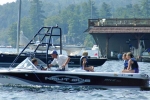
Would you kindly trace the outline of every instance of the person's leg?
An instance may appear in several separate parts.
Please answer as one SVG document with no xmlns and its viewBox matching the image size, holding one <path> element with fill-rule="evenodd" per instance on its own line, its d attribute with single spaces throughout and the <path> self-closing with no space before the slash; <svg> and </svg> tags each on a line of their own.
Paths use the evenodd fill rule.
<svg viewBox="0 0 150 100">
<path fill-rule="evenodd" d="M 135 70 L 123 70 L 122 73 L 135 73 Z"/>
<path fill-rule="evenodd" d="M 126 72 L 124 71 L 128 69 L 124 69 L 123 71 L 122 69 L 122 72 Z"/>
<path fill-rule="evenodd" d="M 137 68 L 134 69 L 135 73 L 139 73 L 139 69 Z"/>
<path fill-rule="evenodd" d="M 86 67 L 83 69 L 89 71 L 94 72 L 94 67 L 92 66 L 88 66 L 90 67 Z"/>
<path fill-rule="evenodd" d="M 90 66 L 92 72 L 94 72 L 94 66 Z"/>
</svg>

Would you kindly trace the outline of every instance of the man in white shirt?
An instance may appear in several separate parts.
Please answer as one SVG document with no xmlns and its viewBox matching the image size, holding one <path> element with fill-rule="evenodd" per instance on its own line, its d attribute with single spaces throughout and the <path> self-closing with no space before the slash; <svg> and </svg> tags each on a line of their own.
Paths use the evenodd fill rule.
<svg viewBox="0 0 150 100">
<path fill-rule="evenodd" d="M 52 67 L 54 65 L 58 64 L 59 68 L 57 71 L 63 71 L 68 70 L 68 64 L 70 60 L 70 58 L 68 56 L 64 55 L 58 55 L 57 51 L 53 50 L 55 51 L 53 51 L 50 53 L 52 57 L 53 58 L 54 58 L 52 62 L 51 61 L 51 65 L 50 63 L 48 67 Z"/>
</svg>

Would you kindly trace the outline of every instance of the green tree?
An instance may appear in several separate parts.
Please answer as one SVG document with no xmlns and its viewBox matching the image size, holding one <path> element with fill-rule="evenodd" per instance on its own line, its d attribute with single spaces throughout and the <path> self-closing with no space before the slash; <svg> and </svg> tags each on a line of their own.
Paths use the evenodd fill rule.
<svg viewBox="0 0 150 100">
<path fill-rule="evenodd" d="M 109 5 L 104 2 L 103 3 L 100 9 L 99 14 L 100 18 L 111 18 L 112 17 L 111 10 L 111 9 L 110 5 Z"/>
<path fill-rule="evenodd" d="M 31 30 L 32 34 L 36 34 L 39 29 L 43 26 L 44 26 L 44 22 L 45 16 L 43 15 L 44 11 L 42 9 L 42 1 L 38 0 L 32 0 L 31 3 L 30 12 L 31 26 Z"/>
<path fill-rule="evenodd" d="M 90 46 L 94 44 L 94 41 L 91 40 L 93 40 L 92 36 L 89 35 L 84 33 L 83 32 L 87 29 L 88 23 L 88 19 L 94 18 L 92 19 L 96 18 L 100 18 L 98 16 L 98 11 L 96 7 L 95 6 L 96 3 L 92 0 L 88 0 L 88 2 L 83 2 L 81 5 L 82 11 L 81 9 L 80 18 L 80 25 L 81 29 L 80 33 L 81 33 L 83 34 L 80 34 L 80 38 L 82 38 L 82 44 L 83 42 L 85 46 Z"/>
<path fill-rule="evenodd" d="M 90 34 L 87 34 L 85 38 L 84 45 L 87 47 L 92 47 L 94 44 L 94 40 Z"/>
<path fill-rule="evenodd" d="M 24 17 L 23 19 L 22 17 L 21 24 L 21 32 L 22 30 L 26 37 L 27 36 L 30 40 L 33 36 L 34 35 L 30 33 L 33 33 L 31 31 L 31 27 L 30 18 L 28 17 Z"/>
<path fill-rule="evenodd" d="M 8 29 L 4 28 L 0 30 L 0 45 L 10 45 L 8 41 Z"/>
<path fill-rule="evenodd" d="M 134 18 L 142 18 L 141 12 L 142 13 L 139 5 L 138 4 L 134 4 L 136 5 L 133 5 L 133 14 Z"/>
<path fill-rule="evenodd" d="M 80 12 L 80 7 L 77 5 L 71 5 L 73 6 L 69 6 L 68 16 L 70 16 L 68 20 L 67 19 L 68 27 L 68 31 L 67 35 L 69 38 L 74 37 L 74 38 L 78 37 L 80 31 L 79 22 L 79 15 L 78 15 Z M 70 39 L 69 43 L 70 42 L 71 43 L 75 42 L 73 41 L 70 40 L 74 40 L 75 39 Z"/>
<path fill-rule="evenodd" d="M 126 6 L 126 11 L 128 15 L 128 18 L 134 18 L 134 12 L 133 5 L 131 4 L 127 5 Z"/>
<path fill-rule="evenodd" d="M 9 34 L 8 40 L 11 46 L 16 47 L 17 35 L 17 23 L 15 23 L 11 25 L 8 31 L 8 36 Z"/>
<path fill-rule="evenodd" d="M 142 17 L 145 18 L 149 18 L 150 14 L 150 0 L 141 0 L 141 5 Z"/>
</svg>

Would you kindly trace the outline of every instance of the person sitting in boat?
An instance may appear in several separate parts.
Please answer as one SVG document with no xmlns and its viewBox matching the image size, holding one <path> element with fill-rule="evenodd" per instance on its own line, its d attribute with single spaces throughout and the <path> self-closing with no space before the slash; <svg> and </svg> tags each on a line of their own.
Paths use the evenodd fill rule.
<svg viewBox="0 0 150 100">
<path fill-rule="evenodd" d="M 128 64 L 128 59 L 126 57 L 126 53 L 124 53 L 122 57 L 122 58 L 124 61 L 124 70 L 127 70 Z"/>
<path fill-rule="evenodd" d="M 137 61 L 136 62 L 135 58 L 132 57 L 134 57 L 132 53 L 130 52 L 129 51 L 126 55 L 126 57 L 128 61 L 128 65 L 127 70 L 124 70 L 121 72 L 126 73 L 139 73 L 139 67 Z"/>
<path fill-rule="evenodd" d="M 68 64 L 70 60 L 70 57 L 69 57 L 65 55 L 58 55 L 57 51 L 53 50 L 55 51 L 53 51 L 49 54 L 53 57 L 51 58 L 54 58 L 52 62 L 50 63 L 52 64 L 49 64 L 48 68 L 52 67 L 52 66 L 57 64 L 59 67 L 60 68 L 56 70 L 59 71 L 63 71 L 68 70 Z"/>
<path fill-rule="evenodd" d="M 38 68 L 36 69 L 43 70 L 47 70 L 47 68 L 42 67 L 44 66 L 40 66 L 39 67 L 38 62 L 36 58 L 34 58 L 31 60 L 33 64 Z"/>
<path fill-rule="evenodd" d="M 89 66 L 88 63 L 88 52 L 83 52 L 82 57 L 80 59 L 80 64 L 81 68 L 87 71 L 95 72 L 94 71 L 94 66 Z"/>
</svg>

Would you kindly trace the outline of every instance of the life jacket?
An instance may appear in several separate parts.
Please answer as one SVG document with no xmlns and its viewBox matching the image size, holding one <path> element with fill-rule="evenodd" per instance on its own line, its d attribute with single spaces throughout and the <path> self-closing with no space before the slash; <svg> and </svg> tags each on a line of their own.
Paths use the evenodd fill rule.
<svg viewBox="0 0 150 100">
<path fill-rule="evenodd" d="M 127 69 L 128 65 L 128 60 L 124 60 L 124 69 Z"/>
<path fill-rule="evenodd" d="M 137 61 L 133 58 L 130 59 L 133 61 L 133 65 L 132 63 L 131 68 L 133 71 L 134 69 L 136 74 L 137 73 L 139 72 L 139 67 Z"/>
<path fill-rule="evenodd" d="M 86 56 L 82 56 L 80 59 L 80 66 L 83 67 L 82 65 L 83 63 L 83 59 L 86 58 L 85 68 L 86 67 L 88 67 L 88 58 Z"/>
</svg>

